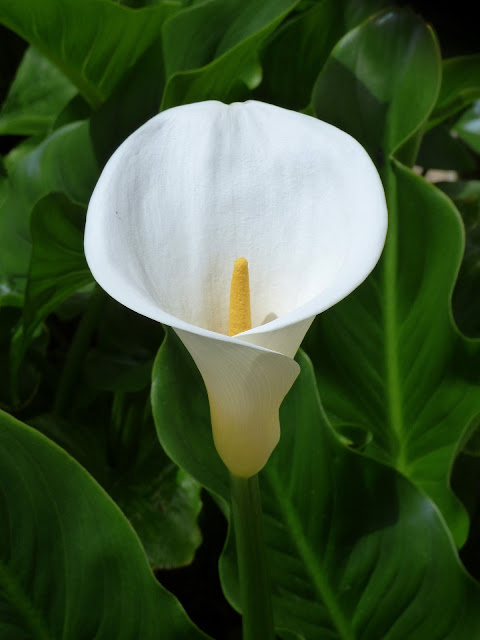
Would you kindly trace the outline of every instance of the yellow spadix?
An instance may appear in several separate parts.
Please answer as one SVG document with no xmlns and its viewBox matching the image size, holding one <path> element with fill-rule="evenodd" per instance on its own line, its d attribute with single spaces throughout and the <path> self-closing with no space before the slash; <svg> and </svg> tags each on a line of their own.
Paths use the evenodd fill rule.
<svg viewBox="0 0 480 640">
<path fill-rule="evenodd" d="M 228 335 L 233 336 L 246 331 L 252 328 L 251 319 L 249 276 L 248 263 L 245 258 L 241 257 L 235 261 L 231 282 L 229 315 L 229 328 Z"/>
</svg>

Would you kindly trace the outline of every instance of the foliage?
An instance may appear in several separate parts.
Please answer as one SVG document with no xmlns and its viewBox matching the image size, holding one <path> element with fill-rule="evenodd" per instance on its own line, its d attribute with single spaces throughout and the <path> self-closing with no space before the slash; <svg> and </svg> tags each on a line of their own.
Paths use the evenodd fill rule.
<svg viewBox="0 0 480 640">
<path fill-rule="evenodd" d="M 268 559 L 272 577 L 274 613 L 279 637 L 311 640 L 469 640 L 480 635 L 480 568 L 473 550 L 479 541 L 480 306 L 476 294 L 479 282 L 480 150 L 480 59 L 478 54 L 442 60 L 436 35 L 418 14 L 377 0 L 130 0 L 0 1 L 0 22 L 7 33 L 0 124 L 3 157 L 0 167 L 0 632 L 1 638 L 171 638 L 234 637 L 239 622 L 232 609 L 240 610 L 233 530 L 218 541 L 230 520 L 228 476 L 213 446 L 205 390 L 198 371 L 176 335 L 112 302 L 94 283 L 82 254 L 86 205 L 106 159 L 129 134 L 161 109 L 202 100 L 261 100 L 314 115 L 350 133 L 367 149 L 382 176 L 389 210 L 389 232 L 383 257 L 371 276 L 351 296 L 316 319 L 296 359 L 303 370 L 281 409 L 282 438 L 260 478 Z M 431 184 L 434 169 L 454 172 L 455 181 Z M 224 542 L 218 570 L 223 591 L 214 601 L 216 565 Z M 202 519 L 202 502 L 210 515 Z"/>
</svg>

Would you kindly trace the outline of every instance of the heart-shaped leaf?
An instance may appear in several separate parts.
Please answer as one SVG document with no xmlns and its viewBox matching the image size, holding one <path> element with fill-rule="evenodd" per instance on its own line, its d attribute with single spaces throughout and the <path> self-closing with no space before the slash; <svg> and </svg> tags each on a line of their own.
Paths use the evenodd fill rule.
<svg viewBox="0 0 480 640">
<path fill-rule="evenodd" d="M 156 582 L 137 537 L 120 510 L 79 464 L 45 437 L 2 412 L 0 416 L 0 485 L 2 489 L 0 506 L 0 637 L 5 638 L 46 638 L 116 640 L 199 639 L 207 637 L 195 628 L 176 599 Z"/>
<path fill-rule="evenodd" d="M 446 518 L 459 546 L 465 541 L 468 525 L 465 512 L 448 488 L 449 476 L 457 445 L 480 406 L 480 396 L 475 374 L 478 347 L 461 338 L 452 321 L 449 300 L 463 251 L 463 232 L 458 214 L 447 198 L 432 186 L 395 162 L 392 167 L 386 159 L 422 131 L 435 102 L 439 84 L 439 62 L 436 42 L 426 25 L 408 11 L 390 11 L 371 20 L 346 36 L 332 52 L 332 58 L 318 78 L 313 102 L 319 116 L 359 137 L 376 160 L 381 170 L 389 212 L 389 233 L 381 262 L 364 285 L 346 300 L 324 314 L 310 334 L 307 349 L 312 357 L 323 393 L 324 407 L 337 425 L 355 425 L 374 436 L 365 450 L 378 459 L 394 466 L 417 484 L 433 498 Z M 419 97 L 418 84 L 420 76 L 427 79 Z M 415 160 L 415 146 L 409 149 L 409 163 Z M 336 112 L 331 108 L 334 104 L 343 106 Z"/>
<path fill-rule="evenodd" d="M 463 338 L 453 324 L 450 306 L 450 298 L 463 251 L 463 231 L 459 217 L 452 204 L 439 190 L 400 165 L 395 165 L 388 183 L 389 194 L 390 230 L 382 260 L 370 278 L 346 300 L 322 315 L 308 337 L 307 348 L 312 355 L 327 411 L 338 424 L 355 424 L 374 434 L 365 450 L 371 455 L 394 466 L 430 495 L 444 514 L 459 545 L 465 540 L 468 524 L 462 508 L 448 488 L 449 475 L 458 444 L 480 407 L 480 389 L 478 385 L 478 345 Z"/>
<path fill-rule="evenodd" d="M 443 522 L 431 501 L 393 470 L 347 449 L 334 435 L 321 408 L 312 367 L 307 357 L 299 353 L 302 372 L 281 408 L 282 435 L 278 446 L 260 477 L 264 510 L 264 525 L 270 571 L 272 575 L 275 622 L 279 630 L 290 630 L 296 637 L 311 640 L 360 640 L 383 639 L 439 640 L 474 637 L 480 630 L 480 616 L 477 605 L 480 589 L 462 568 Z M 225 511 L 229 515 L 228 475 L 214 448 L 208 413 L 208 402 L 198 370 L 173 332 L 161 347 L 155 366 L 152 399 L 158 434 L 170 456 L 218 496 Z M 233 540 L 231 536 L 221 564 L 221 574 L 227 597 L 239 607 L 238 584 Z"/>
</svg>

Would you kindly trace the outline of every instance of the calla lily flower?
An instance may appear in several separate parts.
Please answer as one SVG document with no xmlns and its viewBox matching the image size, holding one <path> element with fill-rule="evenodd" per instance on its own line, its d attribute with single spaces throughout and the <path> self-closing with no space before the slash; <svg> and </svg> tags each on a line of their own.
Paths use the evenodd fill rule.
<svg viewBox="0 0 480 640">
<path fill-rule="evenodd" d="M 385 197 L 377 171 L 365 150 L 350 135 L 312 117 L 255 101 L 226 105 L 214 100 L 172 108 L 150 119 L 120 146 L 105 167 L 89 203 L 85 236 L 86 258 L 96 281 L 117 301 L 143 315 L 172 327 L 190 352 L 201 373 L 208 393 L 215 446 L 227 467 L 235 476 L 251 477 L 264 466 L 280 437 L 279 407 L 299 372 L 294 356 L 314 317 L 344 298 L 364 280 L 377 263 L 385 241 L 387 222 Z M 228 335 L 230 282 L 234 262 L 241 256 L 249 262 L 252 328 L 233 336 Z"/>
</svg>

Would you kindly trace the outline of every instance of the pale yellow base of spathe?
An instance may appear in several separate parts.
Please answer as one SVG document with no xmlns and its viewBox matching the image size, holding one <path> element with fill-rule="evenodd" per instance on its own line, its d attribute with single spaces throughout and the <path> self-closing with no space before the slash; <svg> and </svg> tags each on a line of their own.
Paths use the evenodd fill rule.
<svg viewBox="0 0 480 640">
<path fill-rule="evenodd" d="M 256 474 L 264 467 L 280 438 L 280 428 L 277 410 L 274 415 L 266 412 L 259 416 L 258 411 L 250 412 L 245 409 L 245 415 L 241 417 L 236 413 L 234 420 L 223 412 L 220 406 L 209 396 L 213 437 L 217 451 L 230 472 L 235 476 L 248 478 Z"/>
</svg>

